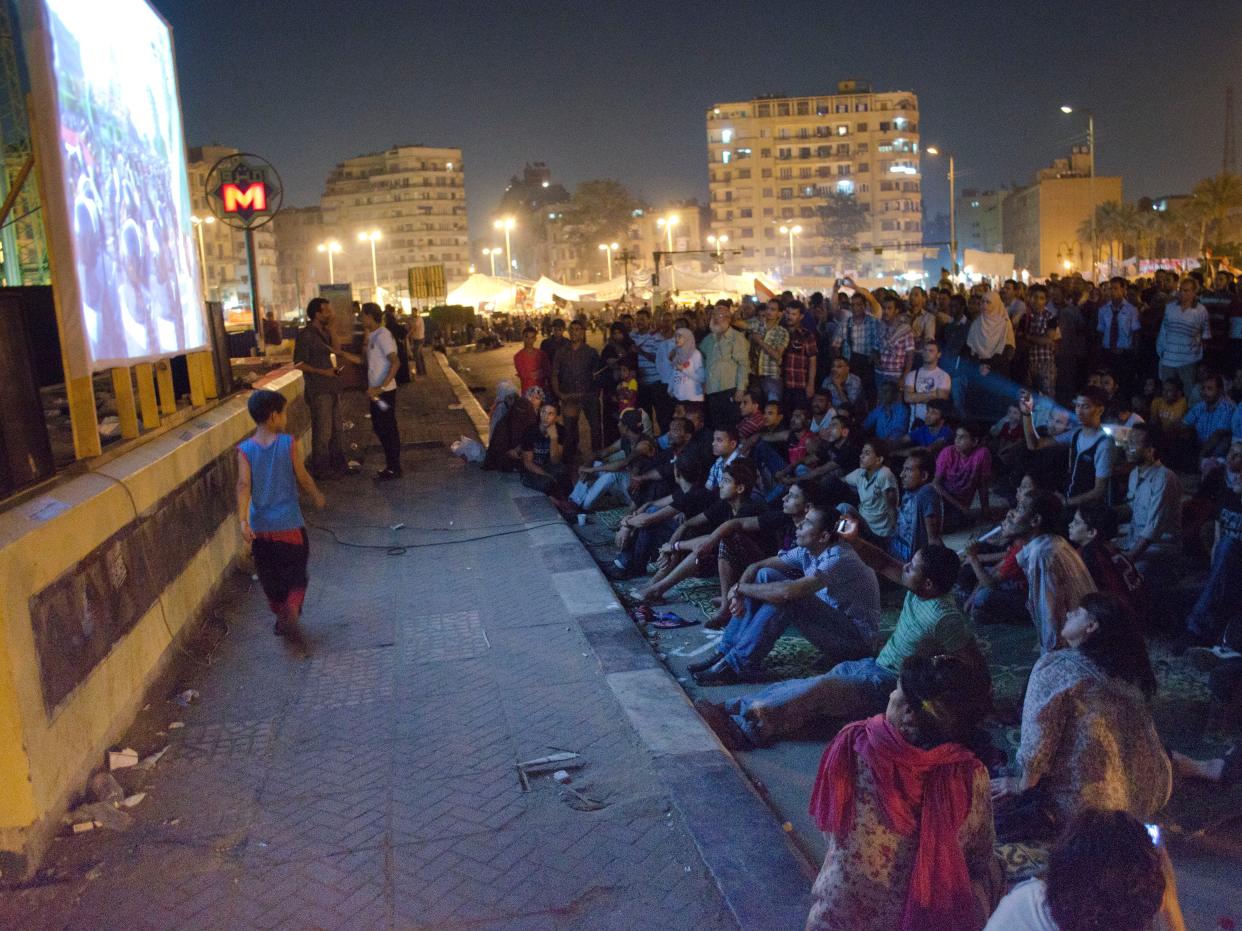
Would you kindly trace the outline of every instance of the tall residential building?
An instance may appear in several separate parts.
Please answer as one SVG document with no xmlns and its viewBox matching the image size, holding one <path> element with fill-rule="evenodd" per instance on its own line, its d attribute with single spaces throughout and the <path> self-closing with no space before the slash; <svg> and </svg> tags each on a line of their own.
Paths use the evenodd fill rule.
<svg viewBox="0 0 1242 931">
<path fill-rule="evenodd" d="M 522 277 L 535 279 L 545 274 L 555 278 L 550 250 L 550 226 L 556 222 L 557 215 L 567 207 L 571 196 L 563 185 L 553 180 L 551 168 L 544 162 L 525 163 L 522 174 L 511 176 L 496 212 L 496 219 L 512 217 L 516 223 L 510 234 L 510 254 L 515 265 L 514 272 Z M 504 248 L 504 233 L 491 228 L 490 222 L 487 244 L 475 248 L 472 261 L 478 269 L 490 271 L 492 257 L 482 255 L 482 248 Z M 505 275 L 504 258 L 503 254 L 496 261 L 498 275 Z"/>
<path fill-rule="evenodd" d="M 818 277 L 851 274 L 866 278 L 890 278 L 923 269 L 918 97 L 909 91 L 875 93 L 865 82 L 842 81 L 835 95 L 796 97 L 777 96 L 714 104 L 706 113 L 712 233 L 729 235 L 729 247 L 743 250 L 725 266 L 732 272 L 743 267 L 790 274 L 789 236 L 778 229 L 802 226 L 795 238 L 792 267 L 797 275 Z M 866 211 L 860 229 L 838 246 L 824 234 L 816 208 L 834 193 L 849 195 Z"/>
<path fill-rule="evenodd" d="M 322 212 L 319 206 L 303 207 L 286 207 L 277 214 L 272 223 L 275 240 L 277 271 L 274 302 L 278 317 L 296 316 L 305 310 L 307 302 L 318 293 L 318 285 L 330 283 L 330 269 L 326 254 L 318 251 L 318 247 L 325 242 Z"/>
<path fill-rule="evenodd" d="M 195 230 L 205 274 L 206 300 L 221 302 L 226 311 L 241 311 L 251 308 L 251 288 L 244 232 L 214 219 L 206 201 L 205 184 L 209 171 L 221 158 L 239 153 L 239 149 L 215 145 L 189 148 L 187 159 L 192 214 L 196 219 Z M 258 298 L 261 311 L 271 309 L 274 293 L 276 261 L 275 239 L 270 222 L 254 232 L 258 281 Z M 250 319 L 244 313 L 239 319 Z"/>
<path fill-rule="evenodd" d="M 339 163 L 329 176 L 320 203 L 325 234 L 338 240 L 344 250 L 334 257 L 337 282 L 351 282 L 355 294 L 367 301 L 375 297 L 375 283 L 382 289 L 385 301 L 408 295 L 408 269 L 415 265 L 444 264 L 447 284 L 450 288 L 467 278 L 470 261 L 462 154 L 459 148 L 416 146 L 395 146 L 385 151 L 355 157 Z M 360 234 L 380 233 L 376 241 L 359 241 Z"/>
<path fill-rule="evenodd" d="M 1010 192 L 1006 189 L 982 191 L 973 189 L 967 189 L 957 193 L 956 214 L 957 237 L 959 250 L 966 248 L 995 253 L 1003 251 L 1003 202 Z"/>
<path fill-rule="evenodd" d="M 1085 146 L 1075 146 L 1069 159 L 1056 159 L 1050 167 L 1038 171 L 1032 184 L 1012 192 L 1002 203 L 1004 251 L 1013 253 L 1015 267 L 1035 277 L 1043 277 L 1053 273 L 1062 274 L 1071 269 L 1090 274 L 1092 248 L 1090 240 L 1080 235 L 1080 228 L 1091 216 L 1095 206 L 1106 202 L 1122 200 L 1122 179 L 1118 177 L 1090 177 L 1090 155 Z M 1099 239 L 1101 256 L 1107 251 L 1107 243 Z"/>
</svg>

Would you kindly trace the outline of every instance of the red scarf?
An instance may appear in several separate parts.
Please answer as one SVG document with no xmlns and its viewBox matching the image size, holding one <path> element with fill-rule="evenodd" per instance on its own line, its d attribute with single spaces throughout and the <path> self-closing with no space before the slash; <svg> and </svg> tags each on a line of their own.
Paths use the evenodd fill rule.
<svg viewBox="0 0 1242 931">
<path fill-rule="evenodd" d="M 964 857 L 958 842 L 958 830 L 969 812 L 974 776 L 981 764 L 971 752 L 957 743 L 946 743 L 926 751 L 913 746 L 881 714 L 846 726 L 825 750 L 813 790 L 809 812 L 822 830 L 843 842 L 852 827 L 856 772 L 859 758 L 870 769 L 875 782 L 884 823 L 892 830 L 906 838 L 918 832 L 918 844 L 900 931 L 952 931 L 977 925 L 976 906 Z"/>
</svg>

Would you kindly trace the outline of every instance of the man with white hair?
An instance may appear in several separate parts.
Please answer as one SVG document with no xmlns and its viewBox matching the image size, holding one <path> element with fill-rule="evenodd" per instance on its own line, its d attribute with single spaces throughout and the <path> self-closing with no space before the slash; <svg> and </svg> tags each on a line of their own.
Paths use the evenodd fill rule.
<svg viewBox="0 0 1242 931">
<path fill-rule="evenodd" d="M 749 345 L 746 337 L 732 326 L 732 312 L 729 302 L 722 300 L 713 309 L 709 322 L 710 331 L 699 344 L 706 373 L 704 389 L 708 425 L 714 427 L 735 425 L 739 418 L 738 404 L 747 391 L 749 374 Z"/>
</svg>

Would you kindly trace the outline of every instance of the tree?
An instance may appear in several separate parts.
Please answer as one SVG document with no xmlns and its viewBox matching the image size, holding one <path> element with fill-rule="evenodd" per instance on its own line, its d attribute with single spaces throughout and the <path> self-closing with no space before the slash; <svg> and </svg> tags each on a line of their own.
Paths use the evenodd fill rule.
<svg viewBox="0 0 1242 931">
<path fill-rule="evenodd" d="M 1215 176 L 1201 180 L 1193 189 L 1191 195 L 1191 208 L 1200 218 L 1200 250 L 1204 248 L 1210 235 L 1213 240 L 1220 241 L 1230 238 L 1235 219 L 1234 214 L 1242 210 L 1242 176 L 1229 172 L 1223 172 Z"/>
<path fill-rule="evenodd" d="M 833 261 L 834 269 L 839 277 L 844 264 L 844 253 L 855 245 L 857 234 L 870 226 L 866 208 L 853 194 L 832 190 L 815 209 L 820 228 L 820 234 L 825 241 L 825 247 Z"/>
<path fill-rule="evenodd" d="M 594 249 L 598 243 L 619 238 L 627 228 L 635 210 L 643 206 L 621 183 L 614 180 L 593 180 L 580 183 L 572 195 L 564 216 L 568 238 L 589 249 Z"/>
</svg>

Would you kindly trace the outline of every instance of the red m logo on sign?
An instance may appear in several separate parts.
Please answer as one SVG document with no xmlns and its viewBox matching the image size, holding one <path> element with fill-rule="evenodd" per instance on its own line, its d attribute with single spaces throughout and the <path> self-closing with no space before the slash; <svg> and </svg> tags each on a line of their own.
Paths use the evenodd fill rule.
<svg viewBox="0 0 1242 931">
<path fill-rule="evenodd" d="M 267 208 L 267 196 L 266 185 L 262 182 L 253 182 L 244 186 L 234 183 L 227 183 L 222 185 L 220 191 L 223 202 L 223 211 L 230 213 L 247 213 L 264 212 Z"/>
</svg>

